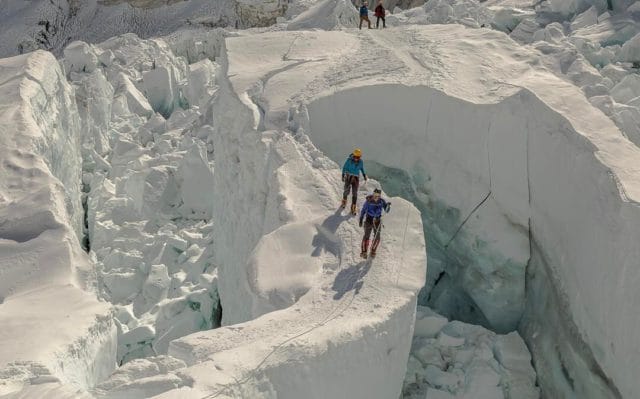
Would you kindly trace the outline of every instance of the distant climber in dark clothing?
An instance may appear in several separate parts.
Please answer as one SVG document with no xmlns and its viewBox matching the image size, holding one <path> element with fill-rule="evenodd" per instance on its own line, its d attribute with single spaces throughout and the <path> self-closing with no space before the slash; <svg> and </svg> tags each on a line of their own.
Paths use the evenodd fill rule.
<svg viewBox="0 0 640 399">
<path fill-rule="evenodd" d="M 383 24 L 383 28 L 386 28 L 386 24 L 385 17 L 386 12 L 381 0 L 379 0 L 377 5 L 375 9 L 376 23 L 376 29 L 378 29 L 380 20 L 382 20 Z"/>
<path fill-rule="evenodd" d="M 366 21 L 368 24 L 368 28 L 371 29 L 371 23 L 368 16 L 368 3 L 364 2 L 362 6 L 360 8 L 360 21 L 359 30 L 360 28 L 361 30 L 363 21 Z"/>
</svg>

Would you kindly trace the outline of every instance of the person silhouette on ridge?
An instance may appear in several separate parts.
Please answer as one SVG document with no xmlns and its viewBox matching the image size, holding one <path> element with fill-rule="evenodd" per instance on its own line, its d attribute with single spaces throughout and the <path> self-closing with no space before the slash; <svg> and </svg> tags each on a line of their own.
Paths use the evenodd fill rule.
<svg viewBox="0 0 640 399">
<path fill-rule="evenodd" d="M 342 208 L 346 207 L 347 199 L 351 190 L 352 198 L 351 212 L 354 216 L 356 213 L 357 193 L 359 186 L 359 177 L 361 172 L 366 183 L 367 177 L 364 168 L 364 161 L 361 159 L 362 155 L 362 151 L 357 147 L 349 156 L 346 160 L 342 169 L 342 180 L 344 183 L 344 191 L 341 206 Z"/>
<path fill-rule="evenodd" d="M 380 20 L 382 20 L 383 24 L 383 28 L 386 28 L 386 22 L 385 18 L 386 12 L 382 2 L 382 0 L 379 0 L 377 5 L 374 11 L 374 15 L 376 16 L 376 29 L 378 29 Z"/>
</svg>

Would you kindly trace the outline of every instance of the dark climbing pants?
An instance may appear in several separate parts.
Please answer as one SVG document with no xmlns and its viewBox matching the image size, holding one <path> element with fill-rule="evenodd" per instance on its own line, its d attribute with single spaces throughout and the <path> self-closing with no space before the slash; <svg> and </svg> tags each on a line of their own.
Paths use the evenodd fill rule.
<svg viewBox="0 0 640 399">
<path fill-rule="evenodd" d="M 380 242 L 381 229 L 382 225 L 381 223 L 381 219 L 367 216 L 364 222 L 364 235 L 361 246 L 362 253 L 366 253 L 369 247 L 372 230 L 374 234 L 373 241 L 371 249 L 373 253 L 375 253 Z"/>
<path fill-rule="evenodd" d="M 381 222 L 379 218 L 373 218 L 367 216 L 364 222 L 364 235 L 363 240 L 369 240 L 371 235 L 372 231 L 374 231 L 374 240 L 380 240 L 380 230 Z"/>
<path fill-rule="evenodd" d="M 359 184 L 359 177 L 352 175 L 346 175 L 345 178 L 344 185 L 343 200 L 347 201 L 347 199 L 351 190 L 352 196 L 352 203 L 354 206 L 357 202 L 357 195 Z"/>
<path fill-rule="evenodd" d="M 382 17 L 378 16 L 376 22 L 376 28 L 379 28 L 379 23 L 381 19 L 383 23 L 383 28 L 386 28 L 386 24 L 385 17 Z"/>
</svg>

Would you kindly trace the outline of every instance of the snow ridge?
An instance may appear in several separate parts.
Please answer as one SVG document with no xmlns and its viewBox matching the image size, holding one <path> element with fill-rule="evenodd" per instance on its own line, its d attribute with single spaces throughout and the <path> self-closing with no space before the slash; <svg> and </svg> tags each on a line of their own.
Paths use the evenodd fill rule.
<svg viewBox="0 0 640 399">
<path fill-rule="evenodd" d="M 60 380 L 86 388 L 113 371 L 115 361 L 110 350 L 115 344 L 115 327 L 112 321 L 109 308 L 84 290 L 95 288 L 95 276 L 86 255 L 80 248 L 79 238 L 82 234 L 82 208 L 80 202 L 80 175 L 81 169 L 79 117 L 71 89 L 53 55 L 39 51 L 31 54 L 0 60 L 0 88 L 3 112 L 0 118 L 1 155 L 0 212 L 0 295 L 3 299 L 0 322 L 3 326 L 0 339 L 0 394 L 19 390 L 23 383 L 42 377 L 42 383 Z M 56 331 L 55 336 L 49 336 L 48 331 Z"/>
<path fill-rule="evenodd" d="M 220 289 L 225 323 L 254 319 L 250 321 L 192 335 L 172 342 L 168 353 L 192 365 L 184 372 L 195 381 L 192 389 L 181 392 L 190 397 L 232 397 L 243 395 L 265 398 L 277 392 L 279 397 L 396 397 L 400 391 L 410 344 L 417 290 L 422 283 L 425 262 L 420 220 L 415 209 L 402 199 L 393 198 L 394 210 L 387 219 L 388 241 L 382 253 L 373 263 L 359 262 L 353 248 L 359 234 L 352 222 L 331 207 L 338 195 L 339 175 L 336 165 L 316 150 L 304 134 L 293 136 L 287 131 L 259 131 L 258 115 L 248 96 L 236 92 L 231 83 L 227 81 L 223 57 L 219 99 L 214 104 L 214 114 L 219 116 L 214 132 L 214 147 L 222 149 L 216 159 L 215 185 L 221 200 L 214 209 L 217 227 L 226 233 L 216 241 L 216 257 L 220 270 Z M 365 370 L 356 366 L 365 363 L 373 365 Z M 169 392 L 159 397 L 172 397 L 178 393 Z M 370 362 L 381 355 L 385 362 Z M 299 286 L 308 287 L 300 293 Z"/>
</svg>

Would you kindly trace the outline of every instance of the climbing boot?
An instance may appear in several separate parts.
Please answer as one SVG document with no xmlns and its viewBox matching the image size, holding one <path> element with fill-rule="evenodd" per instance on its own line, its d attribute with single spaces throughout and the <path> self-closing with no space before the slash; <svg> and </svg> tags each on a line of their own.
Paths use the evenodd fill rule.
<svg viewBox="0 0 640 399">
<path fill-rule="evenodd" d="M 339 207 L 344 208 L 346 207 L 347 200 L 346 199 L 342 199 L 341 204 L 342 205 Z"/>
<path fill-rule="evenodd" d="M 368 240 L 363 240 L 361 244 L 361 252 L 360 256 L 364 259 L 368 259 L 367 258 L 368 249 L 370 241 Z"/>
<path fill-rule="evenodd" d="M 356 215 L 357 213 L 357 209 L 355 204 L 352 204 L 351 207 L 351 213 L 352 215 Z"/>
</svg>

